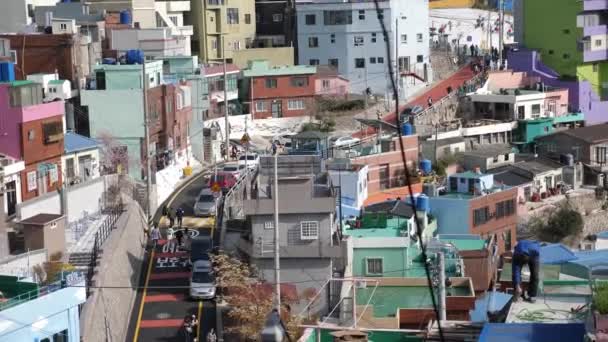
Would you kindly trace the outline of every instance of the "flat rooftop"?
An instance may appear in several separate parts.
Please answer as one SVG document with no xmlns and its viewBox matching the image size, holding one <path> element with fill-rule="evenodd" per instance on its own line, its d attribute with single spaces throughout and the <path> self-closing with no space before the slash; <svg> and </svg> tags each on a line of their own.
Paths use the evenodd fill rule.
<svg viewBox="0 0 608 342">
<path fill-rule="evenodd" d="M 384 227 L 380 225 L 376 226 L 365 226 L 363 221 L 362 223 L 362 227 L 358 228 L 351 227 L 349 224 L 345 225 L 345 229 L 343 230 L 343 234 L 347 236 L 351 236 L 359 238 L 384 237 L 403 237 L 403 234 L 407 232 L 407 219 L 399 217 L 386 218 L 386 226 Z"/>
</svg>

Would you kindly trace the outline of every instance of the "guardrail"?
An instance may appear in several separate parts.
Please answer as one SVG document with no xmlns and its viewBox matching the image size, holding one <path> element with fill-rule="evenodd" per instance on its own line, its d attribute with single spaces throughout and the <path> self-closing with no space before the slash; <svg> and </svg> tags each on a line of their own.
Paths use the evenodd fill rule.
<svg viewBox="0 0 608 342">
<path fill-rule="evenodd" d="M 257 174 L 258 170 L 258 166 L 254 166 L 256 167 L 246 170 L 239 178 L 233 187 L 228 191 L 224 197 L 222 205 L 222 210 L 218 212 L 220 213 L 216 219 L 216 227 L 220 233 L 220 246 L 224 246 L 226 231 L 227 228 L 226 223 L 227 220 L 232 218 L 230 214 L 230 203 L 242 188 L 243 185 L 247 186 L 247 180 L 253 180 Z"/>
</svg>

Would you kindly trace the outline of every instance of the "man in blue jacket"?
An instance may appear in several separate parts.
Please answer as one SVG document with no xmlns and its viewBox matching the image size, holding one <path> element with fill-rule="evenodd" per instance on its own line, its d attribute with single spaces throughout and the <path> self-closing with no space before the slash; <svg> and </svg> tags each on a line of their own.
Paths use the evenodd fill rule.
<svg viewBox="0 0 608 342">
<path fill-rule="evenodd" d="M 523 297 L 534 304 L 537 293 L 539 280 L 540 245 L 538 242 L 529 240 L 520 240 L 514 248 L 512 263 L 512 279 L 515 290 L 513 299 L 516 303 L 523 295 L 521 287 L 521 274 L 523 266 L 528 265 L 530 273 L 530 278 L 527 293 L 529 298 Z"/>
</svg>

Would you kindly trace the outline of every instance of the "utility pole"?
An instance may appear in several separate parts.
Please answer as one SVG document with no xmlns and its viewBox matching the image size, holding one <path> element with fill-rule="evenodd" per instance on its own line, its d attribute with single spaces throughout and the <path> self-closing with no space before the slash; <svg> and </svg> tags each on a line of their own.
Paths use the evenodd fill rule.
<svg viewBox="0 0 608 342">
<path fill-rule="evenodd" d="M 395 20 L 395 66 L 396 64 L 395 72 L 395 76 L 397 91 L 397 95 L 396 93 L 397 99 L 399 96 L 400 80 L 399 73 L 400 75 L 399 60 L 399 28 L 398 30 L 399 24 L 399 18 L 398 16 Z M 396 114 L 399 115 L 399 113 Z"/>
<path fill-rule="evenodd" d="M 142 65 L 143 106 L 144 124 L 144 130 L 145 138 L 144 140 L 145 146 L 144 150 L 146 154 L 145 162 L 146 164 L 146 195 L 147 199 L 146 214 L 148 223 L 151 218 L 151 207 L 152 203 L 151 198 L 152 181 L 151 166 L 151 155 L 149 150 L 150 146 L 149 127 L 147 92 L 149 85 L 149 80 L 147 76 L 146 71 L 145 62 L 143 62 Z"/>
<path fill-rule="evenodd" d="M 504 31 L 504 0 L 500 0 L 499 5 L 500 6 L 499 11 L 499 65 L 499 69 L 501 69 L 503 65 L 503 51 L 504 37 L 503 39 Z"/>
<path fill-rule="evenodd" d="M 279 214 L 279 206 L 278 171 L 278 154 L 276 151 L 274 154 L 274 199 L 274 241 L 275 277 L 276 304 L 276 308 L 280 315 L 281 309 L 281 299 L 280 276 L 280 245 Z"/>
<path fill-rule="evenodd" d="M 365 119 L 369 119 L 368 106 L 368 96 L 369 98 L 368 90 L 369 86 L 368 85 L 368 78 L 367 63 L 366 61 L 365 68 L 365 86 L 364 97 L 365 95 L 364 101 L 365 115 Z"/>
<path fill-rule="evenodd" d="M 223 69 L 224 91 L 224 104 L 225 126 L 225 152 L 226 160 L 230 159 L 229 158 L 230 138 L 229 115 L 228 102 L 227 89 L 228 85 L 227 74 L 226 58 L 225 53 L 225 38 L 222 34 L 222 49 Z"/>
<path fill-rule="evenodd" d="M 446 320 L 446 290 L 445 267 L 445 258 L 443 252 L 438 252 L 439 266 L 439 297 L 440 305 L 439 318 L 442 322 Z"/>
</svg>

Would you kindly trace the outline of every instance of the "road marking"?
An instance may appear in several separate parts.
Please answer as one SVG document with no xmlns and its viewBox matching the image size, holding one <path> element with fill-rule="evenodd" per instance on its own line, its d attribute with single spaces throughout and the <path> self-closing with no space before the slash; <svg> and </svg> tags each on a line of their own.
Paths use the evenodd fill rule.
<svg viewBox="0 0 608 342">
<path fill-rule="evenodd" d="M 180 186 L 180 191 L 174 192 L 172 196 L 167 202 L 167 207 L 170 207 L 172 203 L 180 192 L 187 187 L 197 179 L 201 177 L 205 174 L 205 171 L 203 170 L 196 176 L 195 176 L 184 184 L 185 185 Z"/>
<path fill-rule="evenodd" d="M 185 299 L 185 295 L 183 294 L 160 294 L 158 295 L 150 295 L 146 297 L 145 301 L 146 303 L 161 302 L 172 302 L 181 301 Z"/>
<path fill-rule="evenodd" d="M 161 280 L 174 279 L 178 279 L 189 278 L 190 276 L 190 272 L 166 272 L 164 273 L 159 273 L 153 274 L 150 276 L 150 280 Z"/>
<path fill-rule="evenodd" d="M 198 321 L 197 328 L 197 332 L 196 336 L 198 337 L 198 341 L 202 341 L 202 338 L 200 334 L 200 329 L 202 322 L 202 317 L 203 301 L 199 301 L 198 310 L 198 316 L 197 314 Z"/>
<path fill-rule="evenodd" d="M 148 263 L 148 267 L 146 275 L 146 279 L 144 285 L 138 316 L 134 336 L 133 341 L 136 342 L 138 341 L 138 339 L 141 321 L 143 314 L 145 299 L 146 299 L 147 289 L 150 278 L 154 256 L 155 251 L 152 249 Z"/>
<path fill-rule="evenodd" d="M 166 253 L 162 252 L 157 254 L 156 256 L 157 260 L 159 258 L 180 257 L 187 257 L 188 255 L 188 253 L 184 251 L 180 251 L 182 252 L 168 252 Z"/>
<path fill-rule="evenodd" d="M 204 228 L 209 229 L 214 227 L 215 223 L 215 217 L 205 217 L 185 216 L 183 219 L 182 226 L 187 227 L 191 229 L 200 229 Z M 163 216 L 159 221 L 158 228 L 169 228 L 169 224 L 170 222 L 167 218 Z"/>
<path fill-rule="evenodd" d="M 155 320 L 145 320 L 141 322 L 141 327 L 144 328 L 177 328 L 182 326 L 184 321 L 183 319 L 157 319 Z"/>
</svg>

